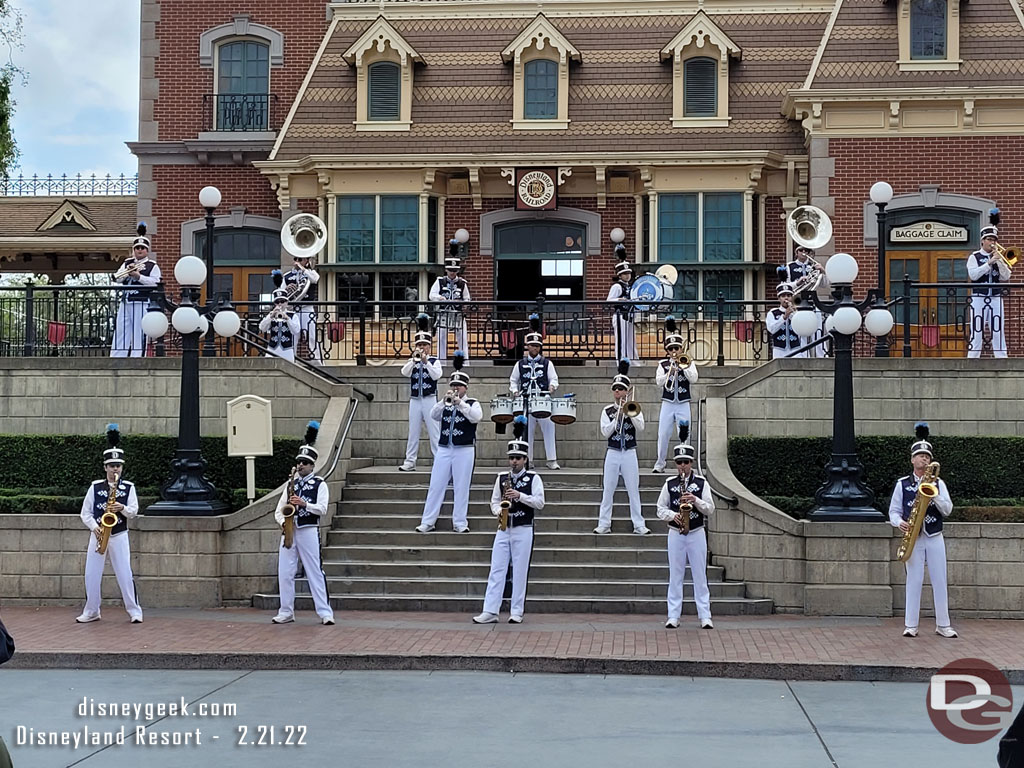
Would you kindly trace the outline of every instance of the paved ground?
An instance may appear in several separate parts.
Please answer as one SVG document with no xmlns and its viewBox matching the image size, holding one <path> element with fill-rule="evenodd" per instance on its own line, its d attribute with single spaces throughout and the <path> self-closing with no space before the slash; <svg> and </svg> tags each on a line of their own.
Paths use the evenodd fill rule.
<svg viewBox="0 0 1024 768">
<path fill-rule="evenodd" d="M 639 674 L 803 680 L 925 680 L 946 663 L 964 657 L 981 658 L 1004 670 L 1013 684 L 1024 684 L 1024 622 L 989 620 L 956 622 L 961 638 L 949 641 L 934 635 L 928 624 L 916 640 L 903 639 L 901 619 L 818 619 L 799 616 L 716 617 L 714 630 L 698 630 L 695 617 L 687 617 L 681 630 L 666 630 L 658 617 L 607 615 L 527 615 L 524 625 L 472 625 L 469 616 L 458 614 L 339 612 L 337 626 L 322 627 L 313 613 L 300 613 L 296 624 L 277 626 L 268 621 L 273 613 L 249 609 L 195 610 L 148 610 L 143 625 L 130 625 L 124 612 L 116 606 L 105 606 L 103 621 L 85 625 L 74 624 L 77 607 L 5 607 L 0 614 L 17 641 L 18 653 L 8 668 L 252 669 L 398 669 Z"/>
</svg>

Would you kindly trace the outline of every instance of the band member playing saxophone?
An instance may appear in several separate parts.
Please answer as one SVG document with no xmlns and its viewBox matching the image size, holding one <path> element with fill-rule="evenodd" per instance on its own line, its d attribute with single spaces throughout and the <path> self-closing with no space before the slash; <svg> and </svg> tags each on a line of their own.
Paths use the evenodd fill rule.
<svg viewBox="0 0 1024 768">
<path fill-rule="evenodd" d="M 142 319 L 147 309 L 150 292 L 144 288 L 157 285 L 162 277 L 159 267 L 150 257 L 151 241 L 146 235 L 147 227 L 144 222 L 138 225 L 132 253 L 113 277 L 113 281 L 132 288 L 117 293 L 118 307 L 110 357 L 141 357 L 145 355 L 146 339 L 142 329 Z"/>
<path fill-rule="evenodd" d="M 282 492 L 275 513 L 275 519 L 279 526 L 284 526 L 286 506 L 293 510 L 294 538 L 292 547 L 286 547 L 283 532 L 279 544 L 278 570 L 280 603 L 279 613 L 271 620 L 275 625 L 294 622 L 295 574 L 300 559 L 309 585 L 316 611 L 324 625 L 333 625 L 335 621 L 324 573 L 322 569 L 319 528 L 321 517 L 327 513 L 329 502 L 329 493 L 326 481 L 322 477 L 313 474 L 318 452 L 314 447 L 320 424 L 312 420 L 308 425 L 303 444 L 299 449 L 295 458 L 294 480 L 289 480 Z"/>
<path fill-rule="evenodd" d="M 715 510 L 710 486 L 706 479 L 693 473 L 694 449 L 687 442 L 689 431 L 689 421 L 682 421 L 679 425 L 680 444 L 674 447 L 674 458 L 677 468 L 677 477 L 668 479 L 662 489 L 657 504 L 657 516 L 669 524 L 667 546 L 670 572 L 667 598 L 668 616 L 665 627 L 674 629 L 679 627 L 683 604 L 683 582 L 686 566 L 689 565 L 694 589 L 694 597 L 701 628 L 713 629 L 706 572 L 707 562 L 707 540 L 704 525 L 706 518 Z"/>
<path fill-rule="evenodd" d="M 947 568 L 945 545 L 942 533 L 943 521 L 952 511 L 953 505 L 944 481 L 938 477 L 936 491 L 926 508 L 922 527 L 906 565 L 905 627 L 903 636 L 917 637 L 920 614 L 920 604 L 926 564 L 932 586 L 937 635 L 948 638 L 958 637 L 957 633 L 951 626 L 948 607 Z M 904 533 L 910 528 L 909 520 L 927 468 L 933 461 L 932 445 L 928 442 L 929 428 L 927 422 L 918 422 L 915 426 L 916 439 L 911 448 L 912 473 L 897 480 L 889 507 L 890 523 Z"/>
<path fill-rule="evenodd" d="M 87 549 L 85 574 L 86 590 L 86 603 L 82 614 L 75 619 L 79 624 L 101 620 L 101 585 L 106 558 L 109 554 L 125 608 L 132 623 L 143 623 L 143 612 L 138 602 L 131 565 L 127 521 L 138 516 L 139 506 L 134 483 L 122 479 L 126 453 L 120 447 L 120 432 L 117 424 L 109 424 L 106 431 L 108 447 L 103 453 L 103 462 L 106 478 L 93 482 L 83 501 L 81 512 L 81 519 L 91 532 Z"/>
<path fill-rule="evenodd" d="M 414 338 L 414 355 L 402 366 L 401 374 L 410 378 L 409 419 L 409 431 L 404 462 L 397 468 L 401 471 L 415 471 L 420 439 L 421 424 L 425 425 L 429 437 L 432 455 L 437 454 L 440 431 L 440 425 L 438 421 L 430 417 L 430 412 L 437 402 L 437 382 L 442 376 L 442 365 L 438 359 L 430 353 L 432 338 L 429 328 L 429 317 L 425 314 L 421 314 L 416 318 L 417 328 Z"/>
<path fill-rule="evenodd" d="M 658 420 L 658 451 L 652 473 L 664 473 L 666 453 L 677 424 L 681 420 L 690 421 L 691 384 L 696 383 L 698 376 L 697 365 L 683 354 L 684 338 L 678 333 L 675 318 L 669 315 L 665 321 L 666 334 L 664 344 L 668 356 L 659 362 L 656 372 L 656 383 L 661 389 L 661 407 Z"/>
<path fill-rule="evenodd" d="M 645 535 L 650 533 L 643 519 L 639 489 L 639 470 L 636 452 L 637 436 L 644 428 L 644 417 L 636 403 L 630 401 L 628 395 L 633 389 L 628 373 L 630 364 L 626 359 L 619 361 L 618 372 L 613 378 L 611 387 L 615 403 L 602 409 L 600 420 L 600 430 L 608 445 L 604 462 L 603 491 L 598 524 L 594 530 L 594 534 L 608 534 L 611 530 L 612 504 L 619 476 L 623 478 L 629 501 L 634 534 Z"/>
<path fill-rule="evenodd" d="M 279 288 L 273 292 L 273 306 L 271 310 L 259 323 L 259 330 L 267 335 L 268 356 L 278 356 L 291 362 L 295 362 L 295 348 L 299 335 L 300 328 L 298 316 L 289 311 L 289 305 L 285 290 Z M 280 274 L 275 275 L 275 281 Z"/>
<path fill-rule="evenodd" d="M 490 504 L 492 513 L 501 519 L 504 505 L 507 521 L 504 530 L 500 524 L 493 543 L 491 563 L 482 613 L 473 618 L 473 622 L 480 624 L 496 623 L 498 619 L 509 563 L 512 567 L 512 590 L 509 623 L 518 624 L 523 620 L 529 565 L 532 552 L 535 513 L 543 509 L 545 502 L 543 483 L 539 475 L 527 469 L 528 445 L 523 439 L 526 428 L 526 416 L 520 415 L 514 420 L 514 439 L 508 442 L 507 452 L 510 470 L 496 478 Z"/>
</svg>

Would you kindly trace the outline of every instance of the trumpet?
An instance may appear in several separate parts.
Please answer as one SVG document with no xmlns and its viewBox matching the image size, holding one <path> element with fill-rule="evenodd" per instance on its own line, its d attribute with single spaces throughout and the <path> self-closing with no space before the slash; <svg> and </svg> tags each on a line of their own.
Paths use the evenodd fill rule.
<svg viewBox="0 0 1024 768">
<path fill-rule="evenodd" d="M 456 394 L 454 390 L 450 389 L 446 392 L 444 399 L 445 406 L 450 406 L 454 404 L 456 399 L 459 399 Z"/>
<path fill-rule="evenodd" d="M 113 280 L 120 281 L 138 271 L 147 259 L 141 260 L 137 260 L 133 257 L 129 257 L 129 260 L 122 264 L 120 268 L 113 274 Z"/>
<path fill-rule="evenodd" d="M 286 503 L 282 508 L 282 514 L 285 520 L 282 524 L 283 546 L 287 549 L 292 548 L 294 542 L 295 524 L 294 525 L 295 506 L 290 503 Z M 297 472 L 297 465 L 293 467 L 288 482 L 288 490 L 289 494 L 294 493 L 295 479 Z"/>
<path fill-rule="evenodd" d="M 425 358 L 425 357 L 422 351 L 418 349 L 416 349 L 413 354 L 412 357 L 415 362 L 422 362 Z"/>
</svg>

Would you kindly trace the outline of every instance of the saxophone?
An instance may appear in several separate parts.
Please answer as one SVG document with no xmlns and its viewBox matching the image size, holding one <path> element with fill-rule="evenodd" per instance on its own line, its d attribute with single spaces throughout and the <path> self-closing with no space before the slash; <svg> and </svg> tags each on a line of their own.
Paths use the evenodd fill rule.
<svg viewBox="0 0 1024 768">
<path fill-rule="evenodd" d="M 511 502 L 504 498 L 504 494 L 511 486 L 511 472 L 502 476 L 500 487 L 502 498 L 500 504 L 500 509 L 498 527 L 499 532 L 507 530 L 509 522 L 509 515 L 511 508 Z"/>
<path fill-rule="evenodd" d="M 680 498 L 677 513 L 682 519 L 682 523 L 678 524 L 673 520 L 668 524 L 672 526 L 678 528 L 683 535 L 688 534 L 690 530 L 690 513 L 693 507 L 692 504 L 684 502 L 681 497 L 682 493 L 686 492 L 685 485 L 681 483 L 680 494 Z"/>
<path fill-rule="evenodd" d="M 295 526 L 294 522 L 295 506 L 287 502 L 282 508 L 282 514 L 284 518 L 282 525 L 282 531 L 284 540 L 282 545 L 287 549 L 292 548 L 294 541 Z M 290 474 L 287 487 L 289 496 L 293 494 L 295 490 L 295 479 L 297 472 L 297 464 Z"/>
<path fill-rule="evenodd" d="M 109 484 L 108 493 L 108 498 L 105 507 L 105 511 L 101 516 L 99 522 L 101 529 L 99 541 L 96 548 L 96 552 L 101 555 L 105 554 L 109 541 L 112 529 L 118 524 L 118 516 L 113 508 L 117 503 L 117 491 L 120 479 L 120 475 L 118 472 L 113 482 Z"/>
<path fill-rule="evenodd" d="M 896 559 L 904 563 L 908 561 L 911 556 L 918 537 L 923 526 L 926 511 L 931 501 L 938 493 L 938 487 L 937 483 L 940 467 L 939 462 L 931 462 L 927 467 L 918 484 L 918 490 L 915 497 L 908 522 L 910 527 L 904 534 L 897 551 Z"/>
</svg>

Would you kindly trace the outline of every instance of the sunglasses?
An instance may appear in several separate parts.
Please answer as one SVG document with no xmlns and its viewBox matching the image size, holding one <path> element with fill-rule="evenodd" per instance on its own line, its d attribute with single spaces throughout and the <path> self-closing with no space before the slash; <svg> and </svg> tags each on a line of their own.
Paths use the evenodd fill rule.
<svg viewBox="0 0 1024 768">
<path fill-rule="evenodd" d="M 137 245 L 139 246 L 134 246 L 133 250 L 149 250 L 145 247 L 147 246 Z"/>
<path fill-rule="evenodd" d="M 679 459 L 674 462 L 678 465 L 688 465 L 692 463 L 693 462 L 689 459 Z"/>
<path fill-rule="evenodd" d="M 313 466 L 313 462 L 312 461 L 304 460 L 298 460 L 296 465 L 303 466 Z"/>
</svg>

